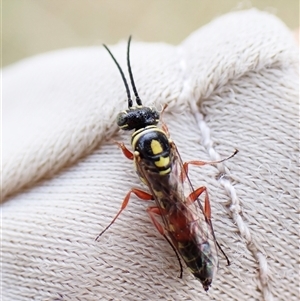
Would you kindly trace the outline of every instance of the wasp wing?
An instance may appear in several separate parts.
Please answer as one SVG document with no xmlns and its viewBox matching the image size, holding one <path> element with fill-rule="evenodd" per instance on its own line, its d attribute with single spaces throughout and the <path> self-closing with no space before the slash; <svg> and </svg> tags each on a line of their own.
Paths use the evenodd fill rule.
<svg viewBox="0 0 300 301">
<path fill-rule="evenodd" d="M 142 158 L 136 159 L 136 165 L 137 171 L 143 181 L 149 188 L 155 200 L 157 206 L 160 210 L 160 214 L 167 234 L 178 251 L 186 262 L 195 255 L 188 253 L 205 252 L 214 266 L 218 266 L 216 241 L 211 221 L 205 216 L 203 207 L 199 198 L 191 201 L 189 197 L 195 191 L 187 174 L 185 174 L 185 179 L 182 183 L 181 176 L 181 172 L 185 173 L 182 160 L 175 144 L 171 142 L 170 161 L 170 165 L 171 171 L 164 175 L 157 172 L 153 167 L 153 162 Z M 191 247 L 187 248 L 185 242 L 190 246 L 197 246 L 198 250 L 191 250 Z M 202 252 L 203 247 L 205 250 Z"/>
</svg>

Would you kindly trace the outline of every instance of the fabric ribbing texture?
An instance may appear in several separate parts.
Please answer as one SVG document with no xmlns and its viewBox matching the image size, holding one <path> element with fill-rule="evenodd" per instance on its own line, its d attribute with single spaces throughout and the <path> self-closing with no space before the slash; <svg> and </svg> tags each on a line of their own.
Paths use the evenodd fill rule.
<svg viewBox="0 0 300 301">
<path fill-rule="evenodd" d="M 178 46 L 156 43 L 132 42 L 131 51 L 132 68 L 139 93 L 145 105 L 154 105 L 158 108 L 167 103 L 164 119 L 184 161 L 195 159 L 214 160 L 227 156 L 236 148 L 240 151 L 236 157 L 217 166 L 191 167 L 189 173 L 194 186 L 207 185 L 211 201 L 213 223 L 216 236 L 232 263 L 229 268 L 220 253 L 218 273 L 208 293 L 204 292 L 201 284 L 185 268 L 183 278 L 178 280 L 179 268 L 175 255 L 170 247 L 156 231 L 145 212 L 148 204 L 133 197 L 127 208 L 116 222 L 98 242 L 93 241 L 117 212 L 126 193 L 132 187 L 146 188 L 139 181 L 130 162 L 122 154 L 113 141 L 122 141 L 129 147 L 130 134 L 119 132 L 115 123 L 117 113 L 126 108 L 126 92 L 115 65 L 102 47 L 76 48 L 52 52 L 24 60 L 5 69 L 3 73 L 3 175 L 2 187 L 3 205 L 3 300 L 240 300 L 299 300 L 297 211 L 299 195 L 298 132 L 298 49 L 292 35 L 282 22 L 270 14 L 250 10 L 227 14 L 215 20 L 192 34 Z M 126 68 L 126 41 L 110 47 L 125 72 Z"/>
</svg>

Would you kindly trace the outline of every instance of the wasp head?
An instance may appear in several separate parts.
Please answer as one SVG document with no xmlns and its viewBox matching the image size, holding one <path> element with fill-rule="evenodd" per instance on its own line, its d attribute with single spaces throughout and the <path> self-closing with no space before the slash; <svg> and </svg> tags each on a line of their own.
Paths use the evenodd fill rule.
<svg viewBox="0 0 300 301">
<path fill-rule="evenodd" d="M 117 123 L 120 129 L 125 130 L 133 130 L 133 129 L 137 130 L 141 128 L 143 128 L 150 125 L 156 125 L 159 121 L 159 115 L 158 111 L 154 108 L 152 107 L 136 106 L 128 109 L 119 113 L 117 117 Z"/>
</svg>

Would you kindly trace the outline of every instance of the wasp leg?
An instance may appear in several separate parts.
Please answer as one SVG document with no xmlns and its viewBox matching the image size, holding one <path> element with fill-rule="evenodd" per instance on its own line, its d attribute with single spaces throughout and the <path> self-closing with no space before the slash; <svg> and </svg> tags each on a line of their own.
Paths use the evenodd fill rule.
<svg viewBox="0 0 300 301">
<path fill-rule="evenodd" d="M 179 263 L 180 269 L 180 274 L 179 278 L 181 279 L 182 278 L 183 270 L 182 264 L 178 253 L 176 249 L 169 239 L 168 238 L 165 233 L 165 231 L 163 227 L 160 223 L 156 218 L 156 215 L 161 215 L 159 216 L 165 215 L 165 212 L 161 209 L 157 207 L 149 207 L 148 209 L 147 207 L 147 212 L 149 215 L 153 224 L 161 235 L 162 235 L 172 248 L 176 255 L 177 259 Z"/>
<path fill-rule="evenodd" d="M 128 192 L 123 201 L 121 207 L 119 211 L 109 225 L 95 238 L 95 241 L 97 241 L 99 237 L 103 235 L 108 229 L 116 220 L 123 210 L 127 207 L 130 197 L 131 193 L 133 193 L 138 197 L 143 200 L 147 200 L 146 201 L 154 199 L 152 195 L 142 190 L 133 188 Z"/>
<path fill-rule="evenodd" d="M 204 192 L 205 194 L 204 213 L 204 214 L 208 221 L 208 222 L 213 230 L 213 226 L 211 220 L 211 208 L 208 194 L 207 189 L 204 185 L 203 187 L 200 187 L 194 191 L 189 195 L 187 199 L 187 203 L 188 205 L 191 204 L 197 200 L 200 195 Z M 213 231 L 213 235 L 215 239 L 215 241 L 217 246 L 224 256 L 227 262 L 227 266 L 231 265 L 230 264 L 230 261 L 218 242 L 215 237 L 214 233 Z"/>
<path fill-rule="evenodd" d="M 147 212 L 149 215 L 153 224 L 156 228 L 160 234 L 164 236 L 165 235 L 165 231 L 163 227 L 160 223 L 156 218 L 156 215 L 161 215 L 159 216 L 165 215 L 164 212 L 162 213 L 160 208 L 156 207 L 148 207 L 147 210 Z"/>
<path fill-rule="evenodd" d="M 232 158 L 233 157 L 238 153 L 238 152 L 237 148 L 232 155 L 228 156 L 228 157 L 221 160 L 215 161 L 193 161 L 185 162 L 183 165 L 183 166 L 180 177 L 180 178 L 183 183 L 188 174 L 188 165 L 194 165 L 199 166 L 210 165 L 220 163 Z"/>
<path fill-rule="evenodd" d="M 132 152 L 126 148 L 127 147 L 123 144 L 125 143 L 121 143 L 116 141 L 117 142 L 115 142 L 122 151 L 125 156 L 126 157 L 131 160 L 133 160 L 134 156 Z"/>
<path fill-rule="evenodd" d="M 189 205 L 195 202 L 204 191 L 205 195 L 205 200 L 204 209 L 204 213 L 207 219 L 210 220 L 211 218 L 211 210 L 208 193 L 207 192 L 207 188 L 204 186 L 202 186 L 197 189 L 190 194 L 187 199 L 187 205 Z"/>
</svg>

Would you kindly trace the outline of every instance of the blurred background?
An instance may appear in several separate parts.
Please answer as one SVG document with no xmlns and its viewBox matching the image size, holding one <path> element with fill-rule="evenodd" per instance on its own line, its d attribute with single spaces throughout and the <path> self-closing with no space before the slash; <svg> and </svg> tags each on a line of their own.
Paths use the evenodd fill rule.
<svg viewBox="0 0 300 301">
<path fill-rule="evenodd" d="M 108 44 L 116 43 L 121 39 L 127 39 L 131 33 L 136 40 L 165 42 L 173 44 L 178 44 L 192 32 L 220 15 L 232 11 L 254 7 L 274 14 L 278 17 L 292 30 L 299 28 L 299 0 L 256 0 L 248 1 L 224 0 L 117 0 L 2 0 L 2 66 L 8 65 L 21 59 L 35 54 L 57 49 L 71 47 L 99 45 L 104 42 Z"/>
</svg>

